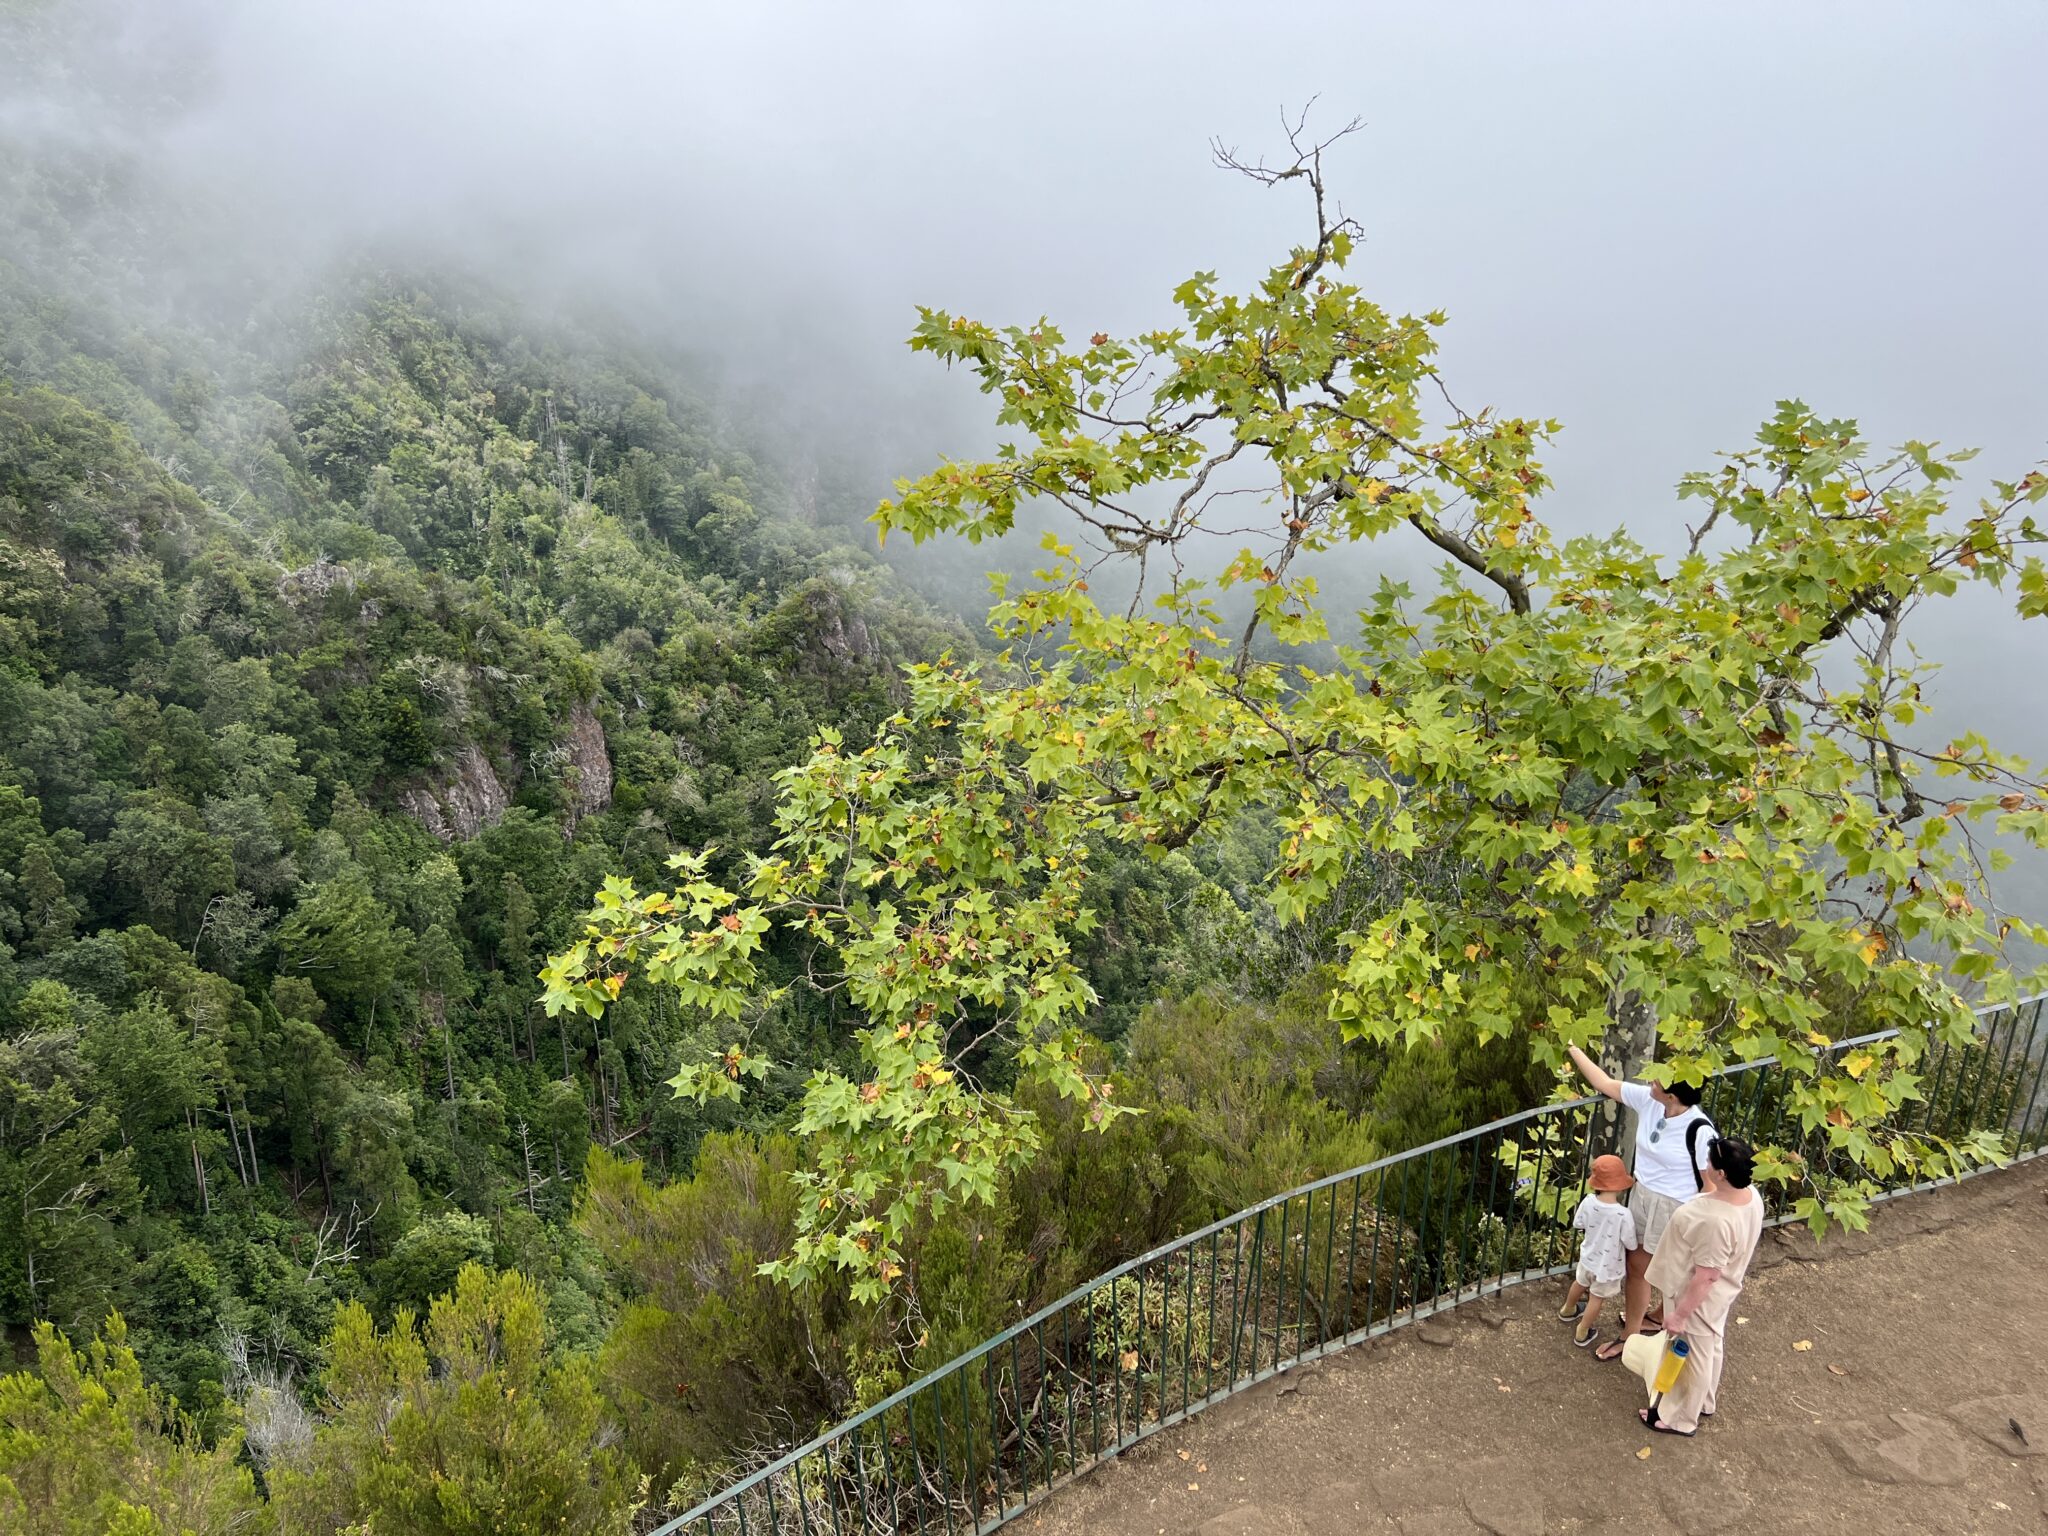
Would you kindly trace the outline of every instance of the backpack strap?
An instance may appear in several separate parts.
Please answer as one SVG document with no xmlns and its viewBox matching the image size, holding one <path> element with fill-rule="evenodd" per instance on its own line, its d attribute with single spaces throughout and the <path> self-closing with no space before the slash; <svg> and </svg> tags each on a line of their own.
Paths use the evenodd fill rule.
<svg viewBox="0 0 2048 1536">
<path fill-rule="evenodd" d="M 1718 1134 L 1711 1122 L 1702 1115 L 1687 1126 L 1685 1133 L 1685 1146 L 1689 1168 L 1693 1175 L 1697 1190 L 1704 1193 L 1704 1183 L 1699 1167 L 1696 1143 L 1702 1132 L 1714 1137 Z"/>
</svg>

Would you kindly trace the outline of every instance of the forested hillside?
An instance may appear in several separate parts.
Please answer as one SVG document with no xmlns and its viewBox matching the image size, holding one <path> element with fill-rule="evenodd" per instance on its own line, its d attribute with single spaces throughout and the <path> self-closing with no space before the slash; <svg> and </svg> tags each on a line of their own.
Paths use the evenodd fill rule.
<svg viewBox="0 0 2048 1536">
<path fill-rule="evenodd" d="M 827 725 L 859 738 L 905 704 L 904 663 L 980 651 L 979 630 L 926 608 L 804 492 L 792 495 L 689 369 L 611 326 L 545 318 L 469 277 L 358 261 L 279 286 L 245 264 L 188 261 L 200 221 L 116 154 L 42 148 L 0 158 L 9 239 L 0 252 L 0 1324 L 20 1375 L 0 1384 L 0 1513 L 32 1530 L 96 1529 L 135 1509 L 171 1528 L 223 1529 L 253 1510 L 292 1531 L 376 1518 L 423 1531 L 422 1490 L 461 1484 L 477 1529 L 536 1530 L 542 1509 L 586 1531 L 653 1514 L 740 1464 L 843 1414 L 1070 1284 L 1195 1221 L 1527 1097 L 1526 1055 L 1465 1040 L 1425 1060 L 1341 1047 L 1320 1022 L 1315 933 L 1278 943 L 1249 888 L 1270 832 L 1256 819 L 1190 858 L 1101 860 L 1077 952 L 1129 1101 L 1157 1112 L 1095 1136 L 1071 1107 L 1046 1099 L 1047 1153 L 992 1206 L 931 1223 L 914 1242 L 912 1287 L 872 1307 L 832 1280 L 792 1292 L 754 1273 L 792 1240 L 793 1105 L 814 1068 L 855 1063 L 854 1023 L 832 989 L 792 988 L 752 1032 L 768 1076 L 743 1105 L 679 1101 L 668 1080 L 719 1042 L 710 1022 L 658 994 L 629 994 L 599 1020 L 543 1014 L 537 971 L 571 940 L 607 875 L 657 884 L 672 851 L 708 849 L 715 873 L 774 842 L 776 781 Z M 775 977 L 806 975 L 815 948 L 784 940 L 766 960 Z M 992 1084 L 1013 1077 L 1002 1047 L 976 1058 Z M 504 1418 L 464 1386 L 502 1383 Z"/>
<path fill-rule="evenodd" d="M 666 1110 L 680 1023 L 653 1010 L 578 1032 L 541 1024 L 531 1003 L 538 960 L 611 867 L 655 868 L 672 845 L 754 846 L 772 776 L 821 721 L 872 718 L 889 707 L 895 664 L 960 636 L 891 593 L 872 566 L 773 517 L 774 492 L 669 381 L 533 344 L 505 326 L 377 275 L 325 295 L 255 351 L 213 357 L 179 329 L 118 329 L 34 288 L 17 268 L 10 288 L 0 405 L 0 840 L 0 913 L 11 1104 L 0 1302 L 12 1323 L 43 1315 L 76 1327 L 122 1305 L 145 1340 L 180 1338 L 180 1395 L 204 1402 L 219 1296 L 259 1307 L 248 1326 L 306 1349 L 353 1286 L 423 1303 L 464 1258 L 517 1253 L 553 1279 L 565 1317 L 587 1312 L 589 1292 L 541 1233 L 568 1208 L 587 1142 L 624 1143 L 660 1166 L 687 1161 L 702 1127 Z"/>
</svg>

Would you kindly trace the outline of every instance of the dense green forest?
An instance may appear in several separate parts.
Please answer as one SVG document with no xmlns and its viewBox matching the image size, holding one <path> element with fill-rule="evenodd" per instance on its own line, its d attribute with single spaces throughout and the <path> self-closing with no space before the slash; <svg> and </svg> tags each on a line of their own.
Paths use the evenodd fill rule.
<svg viewBox="0 0 2048 1536">
<path fill-rule="evenodd" d="M 1321 1019 L 1326 930 L 1278 931 L 1252 888 L 1271 829 L 1255 819 L 1187 855 L 1101 858 L 1089 880 L 1090 1047 L 1146 1114 L 1094 1135 L 1070 1105 L 1045 1100 L 1046 1150 L 989 1205 L 927 1223 L 912 1246 L 909 1285 L 869 1307 L 830 1281 L 792 1292 L 756 1274 L 794 1231 L 792 1109 L 812 1068 L 852 1060 L 852 1028 L 833 993 L 793 988 L 752 1037 L 773 1068 L 743 1105 L 678 1101 L 668 1081 L 711 1027 L 659 995 L 629 995 L 600 1019 L 542 1013 L 537 976 L 609 874 L 656 883 L 671 851 L 711 849 L 717 871 L 772 843 L 777 778 L 827 725 L 862 735 L 902 706 L 904 663 L 981 650 L 980 630 L 909 595 L 847 525 L 858 487 L 798 495 L 686 365 L 607 326 L 548 319 L 463 276 L 357 262 L 281 291 L 219 270 L 173 282 L 154 255 L 190 239 L 189 213 L 106 157 L 0 153 L 9 241 L 0 255 L 0 1318 L 16 1375 L 0 1382 L 0 1525 L 31 1531 L 238 1529 L 250 1513 L 290 1531 L 622 1529 L 863 1404 L 1062 1289 L 1178 1230 L 1292 1183 L 1524 1103 L 1535 1087 L 1521 1046 L 1456 1038 L 1412 1058 L 1340 1043 Z M 813 957 L 790 940 L 767 963 L 796 979 Z M 999 1049 L 977 1062 L 992 1083 L 1011 1077 Z"/>
</svg>

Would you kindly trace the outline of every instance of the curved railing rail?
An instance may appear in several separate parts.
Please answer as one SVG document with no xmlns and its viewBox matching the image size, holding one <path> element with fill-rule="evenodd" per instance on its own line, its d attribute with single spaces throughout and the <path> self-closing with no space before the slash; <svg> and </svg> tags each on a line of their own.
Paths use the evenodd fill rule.
<svg viewBox="0 0 2048 1536">
<path fill-rule="evenodd" d="M 1591 1157 L 1617 1144 L 1620 1113 L 1602 1098 L 1541 1107 L 1290 1190 L 1126 1262 L 665 1524 L 652 1536 L 860 1536 L 986 1533 L 1040 1502 L 1064 1481 L 1218 1401 L 1289 1368 L 1485 1294 L 1567 1269 L 1575 1251 L 1569 1222 Z M 1935 1048 L 1926 1064 L 1926 1094 L 1898 1125 L 1947 1138 L 1984 1127 L 2005 1132 L 2013 1161 L 2038 1156 L 2048 1138 L 2048 1097 L 2042 1096 L 2048 998 L 1984 1011 L 1974 1042 Z M 1825 1137 L 1783 1125 L 1788 1074 L 1771 1058 L 1728 1069 L 1711 1080 L 1702 1104 L 1721 1131 L 1793 1148 L 1814 1164 L 1836 1161 Z M 1874 1034 L 1836 1044 L 1840 1052 L 1887 1036 Z M 1881 1199 L 1925 1188 L 1899 1181 Z"/>
</svg>

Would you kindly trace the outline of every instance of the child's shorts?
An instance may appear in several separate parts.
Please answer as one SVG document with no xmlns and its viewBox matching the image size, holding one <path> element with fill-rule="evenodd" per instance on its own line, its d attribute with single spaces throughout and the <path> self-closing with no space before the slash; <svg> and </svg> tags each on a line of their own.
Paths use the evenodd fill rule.
<svg viewBox="0 0 2048 1536">
<path fill-rule="evenodd" d="M 1612 1299 L 1620 1294 L 1622 1281 L 1619 1277 L 1611 1280 L 1600 1280 L 1595 1278 L 1589 1268 L 1582 1263 L 1577 1266 L 1575 1278 L 1580 1285 L 1585 1286 L 1592 1296 L 1604 1300 Z"/>
</svg>

